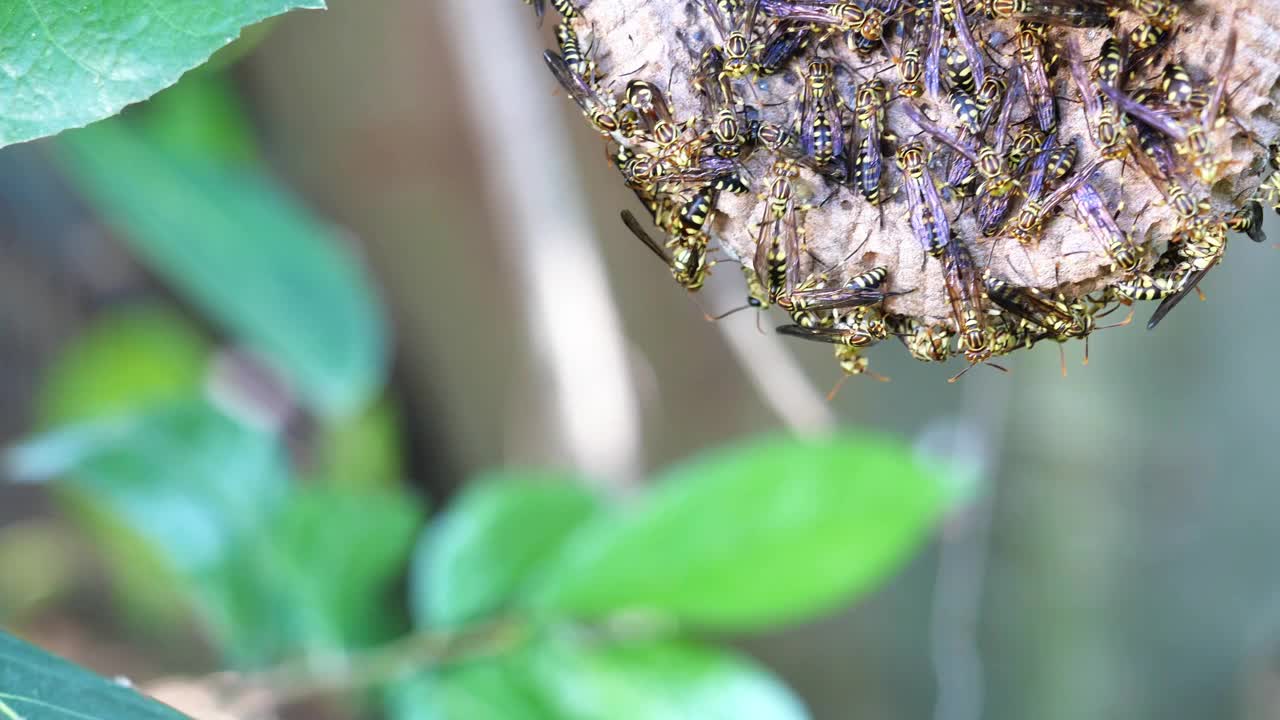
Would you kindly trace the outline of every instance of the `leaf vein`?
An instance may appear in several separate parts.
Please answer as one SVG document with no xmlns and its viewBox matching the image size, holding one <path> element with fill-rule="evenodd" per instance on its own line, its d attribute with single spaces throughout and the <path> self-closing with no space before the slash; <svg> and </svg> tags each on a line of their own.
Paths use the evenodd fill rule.
<svg viewBox="0 0 1280 720">
<path fill-rule="evenodd" d="M 41 28 L 51 45 L 66 58 L 87 72 L 103 78 L 107 74 L 90 66 L 72 54 L 56 40 L 50 27 L 33 0 L 25 0 L 25 3 Z"/>
</svg>

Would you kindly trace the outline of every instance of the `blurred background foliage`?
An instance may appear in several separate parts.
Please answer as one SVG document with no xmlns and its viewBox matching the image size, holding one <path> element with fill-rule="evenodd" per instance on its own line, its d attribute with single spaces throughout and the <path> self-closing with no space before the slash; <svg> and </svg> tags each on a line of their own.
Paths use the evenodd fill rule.
<svg viewBox="0 0 1280 720">
<path fill-rule="evenodd" d="M 1089 365 L 1061 380 L 1053 347 L 1014 360 L 1010 375 L 976 372 L 950 387 L 947 370 L 872 355 L 893 383 L 851 383 L 830 406 L 843 422 L 869 428 L 807 438 L 784 435 L 778 408 L 751 385 L 763 370 L 739 363 L 732 341 L 758 332 L 746 314 L 710 326 L 659 265 L 616 227 L 616 210 L 635 202 L 611 176 L 593 136 L 545 77 L 545 107 L 506 106 L 512 144 L 543 141 L 527 134 L 549 106 L 573 150 L 569 192 L 582 193 L 617 306 L 640 410 L 634 467 L 609 477 L 586 474 L 561 444 L 540 360 L 549 343 L 522 315 L 531 294 L 502 233 L 521 217 L 492 191 L 491 144 L 466 96 L 480 71 L 520 81 L 514 66 L 480 60 L 455 34 L 458 11 L 427 2 L 333 0 L 327 13 L 292 14 L 259 26 L 170 89 L 106 122 L 0 151 L 0 434 L 9 449 L 0 490 L 0 625 L 103 674 L 147 682 L 179 674 L 189 695 L 227 668 L 268 684 L 265 699 L 236 684 L 219 702 L 243 701 L 240 716 L 439 718 L 765 718 L 1280 717 L 1276 503 L 1273 370 L 1267 250 L 1242 246 L 1204 284 L 1213 302 L 1184 306 L 1156 332 L 1108 330 L 1092 340 Z M 0 634 L 0 699 L 40 719 L 42 710 L 19 702 L 89 680 Z M 152 717 L 112 692 L 75 711 L 103 717 Z M 813 383 L 826 386 L 836 375 L 827 352 L 793 348 Z M 517 19 L 531 64 L 540 38 L 525 7 L 492 8 Z M 575 326 L 576 352 L 618 340 Z M 25 664 L 52 669 L 38 682 L 9 671 Z M 712 287 L 702 303 L 729 302 Z M 540 183 L 540 167 L 517 182 Z"/>
</svg>

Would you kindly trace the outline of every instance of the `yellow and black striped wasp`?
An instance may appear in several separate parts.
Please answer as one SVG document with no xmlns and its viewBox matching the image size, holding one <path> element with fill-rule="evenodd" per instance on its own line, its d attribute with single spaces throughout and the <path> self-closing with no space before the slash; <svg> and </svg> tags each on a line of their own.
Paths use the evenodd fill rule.
<svg viewBox="0 0 1280 720">
<path fill-rule="evenodd" d="M 730 78 L 737 79 L 745 77 L 754 65 L 755 58 L 762 46 L 756 39 L 756 16 L 761 0 L 745 0 L 741 5 L 735 4 L 724 7 L 714 0 L 702 0 L 703 7 L 712 20 L 720 35 L 721 41 L 719 48 L 723 54 L 723 72 Z"/>
<path fill-rule="evenodd" d="M 620 132 L 622 125 L 619 119 L 616 99 L 612 95 L 605 93 L 595 84 L 569 66 L 564 59 L 557 53 L 548 50 L 543 53 L 544 60 L 554 76 L 564 90 L 577 105 L 593 126 L 604 136 L 623 142 Z"/>
<path fill-rule="evenodd" d="M 680 238 L 675 241 L 670 252 L 649 235 L 632 213 L 624 209 L 621 213 L 621 219 L 626 226 L 638 239 L 667 265 L 677 283 L 690 292 L 698 291 L 703 285 L 714 262 L 708 259 L 705 242 L 687 242 Z"/>
</svg>

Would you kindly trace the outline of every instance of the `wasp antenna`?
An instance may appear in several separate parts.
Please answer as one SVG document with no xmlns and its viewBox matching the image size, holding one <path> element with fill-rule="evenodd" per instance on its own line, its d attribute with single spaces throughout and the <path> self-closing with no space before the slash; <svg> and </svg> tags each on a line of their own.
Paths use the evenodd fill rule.
<svg viewBox="0 0 1280 720">
<path fill-rule="evenodd" d="M 744 305 L 737 306 L 717 315 L 711 315 L 704 313 L 704 320 L 708 322 L 716 322 L 733 315 L 743 310 L 747 309 L 752 306 L 749 304 L 742 304 Z"/>
<path fill-rule="evenodd" d="M 846 374 L 843 374 L 836 382 L 826 396 L 827 402 L 832 402 L 849 378 L 850 376 Z"/>
</svg>

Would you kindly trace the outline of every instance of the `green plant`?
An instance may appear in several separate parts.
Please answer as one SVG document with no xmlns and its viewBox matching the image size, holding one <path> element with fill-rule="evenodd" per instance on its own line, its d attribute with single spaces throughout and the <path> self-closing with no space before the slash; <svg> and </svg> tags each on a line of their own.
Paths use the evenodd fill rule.
<svg viewBox="0 0 1280 720">
<path fill-rule="evenodd" d="M 782 684 L 757 664 L 715 641 L 718 634 L 758 631 L 826 613 L 872 590 L 917 547 L 949 500 L 944 473 L 921 465 L 895 440 L 860 435 L 766 439 L 712 452 L 659 474 L 634 498 L 604 499 L 573 474 L 510 470 L 479 477 L 433 518 L 403 477 L 398 416 L 382 398 L 387 382 L 387 321 L 368 276 L 335 230 L 279 186 L 265 169 L 234 92 L 216 73 L 193 74 L 140 109 L 58 138 L 52 153 L 70 181 L 121 240 L 210 327 L 162 302 L 107 311 L 66 350 L 41 387 L 38 414 L 43 433 L 4 454 L 6 470 L 21 482 L 47 482 L 57 501 L 90 537 L 109 570 L 120 616 L 141 642 L 167 636 L 194 619 L 240 679 L 225 689 L 233 699 L 281 704 L 322 691 L 341 690 L 395 718 L 800 718 L 805 710 Z M 83 88 L 82 68 L 66 68 L 77 46 L 62 43 L 48 67 L 35 67 L 25 80 L 35 89 L 65 70 L 73 80 L 46 97 L 63 103 L 34 114 L 30 123 L 0 118 L 0 145 L 88 122 L 158 90 L 205 57 L 244 23 L 309 2 L 227 0 L 215 10 L 180 2 L 162 21 L 202 27 L 186 47 L 156 47 L 162 39 L 145 35 L 130 52 L 147 58 L 145 80 Z M 75 717 L 136 720 L 180 715 L 0 633 L 0 720 Z M 308 453 L 292 456 L 272 407 L 246 407 L 224 370 L 229 347 L 273 381 L 287 409 L 315 420 Z M 148 3 L 119 0 L 104 3 L 106 35 L 119 39 Z M 39 56 L 80 21 L 74 14 L 59 17 L 23 51 Z M 30 22 L 35 4 L 0 10 L 0 21 Z M 0 98 L 15 96 L 13 78 L 0 78 Z"/>
</svg>

